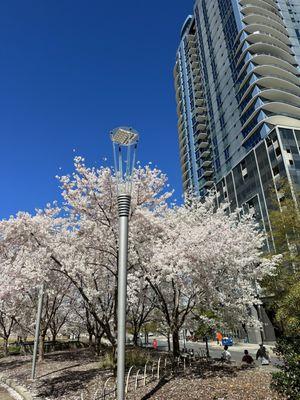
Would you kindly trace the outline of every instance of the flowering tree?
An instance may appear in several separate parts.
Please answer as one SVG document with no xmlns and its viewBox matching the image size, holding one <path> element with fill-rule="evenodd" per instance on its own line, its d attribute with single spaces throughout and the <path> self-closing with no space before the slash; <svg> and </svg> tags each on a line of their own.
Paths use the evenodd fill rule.
<svg viewBox="0 0 300 400">
<path fill-rule="evenodd" d="M 179 331 L 194 308 L 211 311 L 221 319 L 229 315 L 236 320 L 245 319 L 250 305 L 257 302 L 255 283 L 272 270 L 276 260 L 263 260 L 261 251 L 264 239 L 250 215 L 226 214 L 225 206 L 216 209 L 213 193 L 204 202 L 189 195 L 183 206 L 169 206 L 167 201 L 172 194 L 167 188 L 165 175 L 149 166 L 139 167 L 133 173 L 133 188 L 130 217 L 128 275 L 128 302 L 129 318 L 134 330 L 136 338 L 143 324 L 147 323 L 154 306 L 159 309 L 158 315 L 162 315 L 164 319 L 163 326 L 172 333 L 174 355 L 179 353 Z M 117 196 L 114 174 L 110 168 L 86 168 L 83 158 L 77 157 L 75 161 L 75 171 L 72 175 L 59 177 L 64 201 L 63 207 L 49 206 L 32 216 L 26 213 L 19 213 L 16 217 L 0 222 L 0 253 L 2 269 L 9 282 L 5 290 L 0 285 L 0 298 L 17 288 L 35 307 L 37 299 L 36 288 L 43 282 L 47 288 L 41 334 L 42 344 L 48 329 L 55 336 L 59 327 L 66 319 L 68 307 L 78 316 L 75 323 L 69 325 L 80 329 L 84 326 L 99 345 L 102 336 L 106 335 L 115 355 L 116 349 L 117 325 L 118 232 Z"/>
<path fill-rule="evenodd" d="M 261 279 L 265 273 L 269 273 L 274 269 L 275 259 L 267 260 L 262 258 L 262 249 L 264 241 L 264 236 L 258 232 L 257 227 L 251 215 L 244 215 L 240 216 L 238 212 L 228 215 L 224 206 L 216 209 L 213 193 L 203 201 L 190 196 L 183 206 L 167 210 L 162 214 L 157 215 L 162 230 L 160 234 L 154 238 L 150 256 L 143 264 L 146 279 L 155 293 L 159 301 L 159 307 L 173 336 L 173 351 L 175 356 L 179 354 L 179 331 L 187 317 L 196 306 L 206 310 L 211 310 L 223 318 L 228 313 L 238 319 L 245 319 L 248 314 L 248 308 L 257 301 L 256 290 L 254 282 Z"/>
<path fill-rule="evenodd" d="M 26 287 L 25 281 L 36 287 L 42 282 L 71 282 L 78 292 L 88 312 L 88 317 L 94 318 L 93 333 L 101 337 L 104 333 L 115 353 L 116 348 L 117 310 L 116 306 L 117 292 L 118 222 L 116 187 L 112 170 L 108 168 L 92 169 L 86 167 L 82 158 L 77 157 L 75 161 L 75 171 L 73 175 L 60 178 L 65 203 L 62 209 L 50 206 L 33 216 L 22 212 L 14 218 L 0 223 L 1 236 L 7 248 L 14 248 L 9 261 L 11 270 L 18 271 L 20 286 Z M 129 275 L 137 272 L 139 265 L 138 249 L 135 248 L 136 243 L 141 244 L 141 240 L 136 240 L 147 226 L 147 217 L 156 207 L 166 207 L 166 200 L 172 194 L 165 191 L 166 177 L 159 170 L 146 167 L 134 171 L 134 189 L 132 195 L 130 243 L 130 253 L 128 269 Z M 55 320 L 52 311 L 55 306 L 51 303 L 50 312 L 46 314 L 42 326 L 42 336 Z M 144 310 L 142 320 L 138 322 L 139 327 L 148 314 L 147 306 Z M 151 237 L 149 229 L 143 239 Z M 59 289 L 58 293 L 64 293 L 67 291 Z M 64 304 L 61 297 L 58 304 Z M 129 294 L 134 292 L 133 287 Z M 134 280 L 129 280 L 133 285 Z"/>
<path fill-rule="evenodd" d="M 113 172 L 110 168 L 91 169 L 86 167 L 82 158 L 78 157 L 75 160 L 75 173 L 71 176 L 60 177 L 66 208 L 70 219 L 77 221 L 78 229 L 76 239 L 72 238 L 72 243 L 68 243 L 68 248 L 72 248 L 73 254 L 66 257 L 59 255 L 57 256 L 65 274 L 69 277 L 80 293 L 91 314 L 111 344 L 114 352 L 116 348 L 117 312 L 117 281 L 118 235 L 118 219 L 116 187 Z M 136 280 L 129 278 L 139 270 L 139 261 L 137 245 L 139 246 L 141 233 L 148 237 L 150 232 L 144 232 L 144 228 L 148 227 L 146 214 L 158 207 L 166 207 L 166 201 L 172 194 L 165 191 L 166 177 L 157 169 L 146 166 L 144 169 L 140 167 L 134 171 L 130 220 L 129 261 L 128 265 L 129 281 L 133 289 L 129 291 L 129 304 L 132 304 L 131 295 L 136 297 L 134 287 Z M 144 308 L 142 319 L 139 323 L 140 327 L 149 312 Z"/>
<path fill-rule="evenodd" d="M 11 304 L 11 301 L 5 301 L 1 300 L 0 303 L 0 336 L 3 340 L 4 356 L 8 356 L 8 341 L 10 337 L 14 327 L 17 325 L 16 312 L 14 308 L 15 304 Z"/>
<path fill-rule="evenodd" d="M 152 314 L 156 306 L 156 300 L 155 296 L 148 283 L 141 277 L 139 278 L 137 274 L 131 274 L 129 278 L 128 287 L 128 307 L 127 318 L 132 328 L 133 334 L 133 343 L 138 346 L 138 338 L 140 337 L 140 333 L 143 326 L 152 320 Z"/>
<path fill-rule="evenodd" d="M 66 298 L 69 294 L 70 282 L 55 272 L 52 267 L 51 243 L 57 241 L 57 236 L 63 225 L 64 220 L 58 217 L 59 209 L 48 207 L 44 210 L 38 210 L 36 215 L 32 216 L 27 213 L 20 213 L 6 221 L 1 221 L 0 226 L 2 270 L 0 297 L 6 296 L 5 304 L 12 304 L 19 307 L 18 314 L 32 316 L 27 322 L 27 327 L 33 331 L 38 300 L 39 285 L 44 284 L 45 288 L 43 309 L 41 321 L 39 358 L 43 361 L 44 355 L 44 342 L 51 323 L 57 334 L 62 325 L 62 321 L 58 322 L 58 313 L 66 302 Z M 22 308 L 16 300 L 15 292 L 22 300 Z M 17 322 L 17 314 L 10 314 Z"/>
</svg>

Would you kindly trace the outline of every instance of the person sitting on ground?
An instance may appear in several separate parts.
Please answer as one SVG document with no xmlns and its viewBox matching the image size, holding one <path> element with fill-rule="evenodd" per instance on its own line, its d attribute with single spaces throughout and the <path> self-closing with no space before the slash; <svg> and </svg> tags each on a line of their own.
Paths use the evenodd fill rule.
<svg viewBox="0 0 300 400">
<path fill-rule="evenodd" d="M 250 354 L 249 354 L 248 350 L 244 350 L 244 355 L 242 359 L 242 362 L 248 364 L 248 365 L 252 365 L 254 364 L 254 360 Z"/>
<path fill-rule="evenodd" d="M 189 356 L 193 358 L 194 356 L 194 350 L 193 349 L 189 349 Z"/>
<path fill-rule="evenodd" d="M 267 351 L 264 345 L 262 344 L 260 344 L 260 348 L 258 350 L 256 354 L 256 360 L 258 360 L 260 361 L 262 365 L 268 365 L 270 361 L 270 359 Z"/>
<path fill-rule="evenodd" d="M 230 362 L 231 360 L 231 355 L 229 351 L 228 350 L 228 346 L 226 345 L 225 344 L 224 349 L 221 356 L 221 360 L 226 362 Z"/>
</svg>

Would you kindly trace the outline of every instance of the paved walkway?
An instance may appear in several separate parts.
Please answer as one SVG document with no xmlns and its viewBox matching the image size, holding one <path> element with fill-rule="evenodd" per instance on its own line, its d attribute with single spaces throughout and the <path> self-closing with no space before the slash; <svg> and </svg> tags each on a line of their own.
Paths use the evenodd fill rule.
<svg viewBox="0 0 300 400">
<path fill-rule="evenodd" d="M 256 353 L 260 345 L 255 344 L 243 343 L 236 343 L 235 345 L 230 347 L 229 350 L 231 354 L 233 361 L 240 362 L 242 358 L 244 350 L 247 349 L 255 360 Z M 210 356 L 214 358 L 220 358 L 223 350 L 223 346 L 217 345 L 217 342 L 209 342 L 209 346 Z M 192 349 L 196 352 L 200 350 L 205 350 L 205 342 L 194 342 L 186 341 L 186 349 Z M 277 356 L 273 353 L 272 348 L 274 346 L 266 345 L 266 347 L 269 352 L 271 359 L 272 365 L 281 364 L 281 363 Z M 159 348 L 166 350 L 167 348 L 167 340 L 162 337 L 157 337 L 158 343 Z M 180 348 L 184 348 L 184 344 L 182 340 L 180 340 Z M 151 339 L 149 342 L 152 343 Z"/>
<path fill-rule="evenodd" d="M 0 399 L 3 400 L 22 400 L 21 396 L 20 396 L 16 393 L 8 388 L 7 385 L 1 384 L 0 385 Z"/>
</svg>

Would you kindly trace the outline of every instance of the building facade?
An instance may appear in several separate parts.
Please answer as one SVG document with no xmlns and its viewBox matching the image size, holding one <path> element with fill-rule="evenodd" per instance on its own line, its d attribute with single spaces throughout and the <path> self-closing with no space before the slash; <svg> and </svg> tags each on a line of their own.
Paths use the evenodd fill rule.
<svg viewBox="0 0 300 400">
<path fill-rule="evenodd" d="M 277 189 L 276 182 L 279 177 L 288 179 L 293 185 L 300 187 L 299 152 L 300 109 L 300 0 L 197 0 L 194 9 L 194 15 L 187 18 L 182 28 L 180 45 L 177 54 L 174 72 L 177 105 L 180 154 L 184 190 L 191 188 L 203 196 L 209 188 L 216 185 L 220 199 L 230 200 L 232 207 L 241 207 L 246 203 L 253 204 L 261 215 L 266 231 L 270 228 L 268 224 L 268 190 Z M 272 153 L 268 145 L 271 132 L 276 132 L 278 146 L 276 160 L 265 156 L 262 164 L 262 145 L 266 148 L 268 156 Z M 252 176 L 254 167 L 258 171 L 269 170 L 260 176 Z M 283 148 L 287 142 L 291 142 L 291 148 Z M 277 161 L 279 173 L 272 167 Z M 283 133 L 288 128 L 289 138 Z"/>
<path fill-rule="evenodd" d="M 186 19 L 182 29 L 174 72 L 178 119 L 178 131 L 183 185 L 184 191 L 190 188 L 203 196 L 210 187 L 216 187 L 218 202 L 227 201 L 232 209 L 239 207 L 254 207 L 257 218 L 265 231 L 270 232 L 269 210 L 274 206 L 270 193 L 276 193 L 279 205 L 282 198 L 280 187 L 281 178 L 288 179 L 292 190 L 300 187 L 300 0 L 196 0 L 193 14 Z M 271 250 L 274 244 L 270 238 L 266 246 Z"/>
</svg>

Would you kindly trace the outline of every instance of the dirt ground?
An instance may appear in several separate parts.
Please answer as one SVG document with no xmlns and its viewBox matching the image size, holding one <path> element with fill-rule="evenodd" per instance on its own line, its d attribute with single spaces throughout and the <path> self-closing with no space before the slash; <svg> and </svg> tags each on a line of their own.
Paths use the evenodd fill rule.
<svg viewBox="0 0 300 400">
<path fill-rule="evenodd" d="M 280 400 L 284 399 L 269 389 L 270 379 L 270 372 L 258 368 L 254 370 L 239 371 L 231 376 L 202 378 L 195 378 L 180 377 L 167 380 L 163 380 L 157 384 L 147 388 L 147 391 L 141 391 L 137 394 L 132 394 L 128 396 L 128 400 L 144 400 L 148 399 L 155 400 L 230 400 Z"/>
<path fill-rule="evenodd" d="M 279 400 L 283 399 L 269 389 L 271 374 L 270 368 L 264 369 L 260 367 L 250 370 L 242 370 L 236 367 L 221 365 L 217 363 L 208 363 L 201 361 L 194 365 L 192 369 L 187 369 L 184 374 L 181 369 L 176 376 L 164 378 L 133 391 L 134 382 L 132 383 L 126 399 L 131 400 L 144 400 L 148 399 L 165 400 L 183 400 L 187 399 L 200 400 Z M 102 389 L 105 382 L 112 373 L 108 370 L 100 370 L 100 358 L 95 358 L 89 350 L 85 349 L 47 354 L 45 362 L 38 365 L 37 378 L 34 382 L 30 380 L 31 366 L 31 356 L 12 356 L 0 359 L 0 376 L 9 377 L 32 393 L 34 399 L 54 400 L 94 400 L 94 393 L 99 389 L 97 400 L 101 398 Z"/>
</svg>

